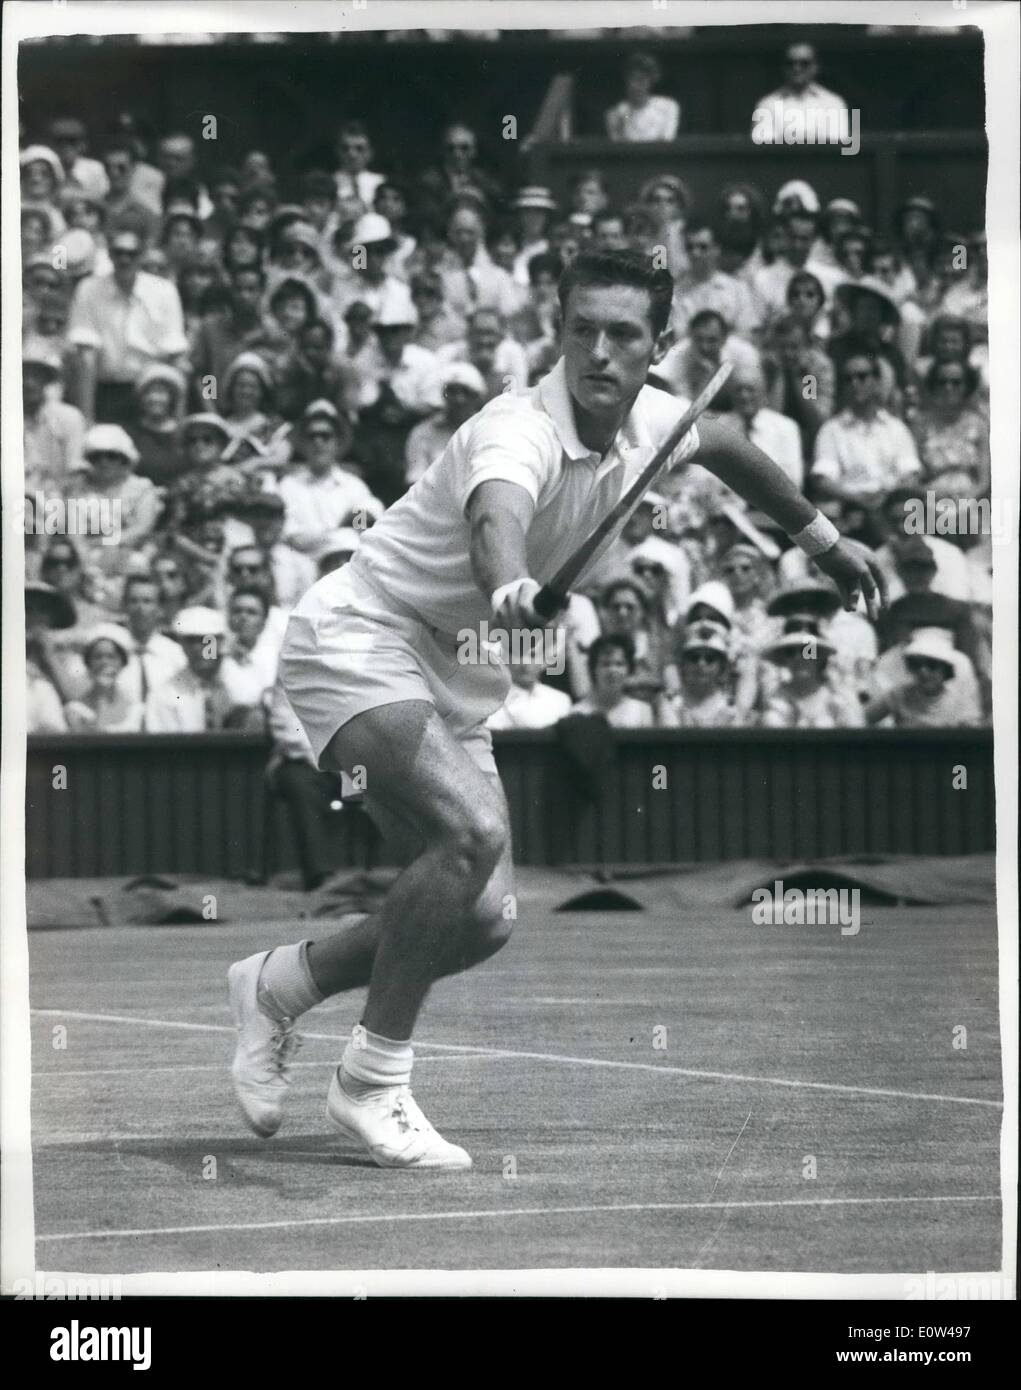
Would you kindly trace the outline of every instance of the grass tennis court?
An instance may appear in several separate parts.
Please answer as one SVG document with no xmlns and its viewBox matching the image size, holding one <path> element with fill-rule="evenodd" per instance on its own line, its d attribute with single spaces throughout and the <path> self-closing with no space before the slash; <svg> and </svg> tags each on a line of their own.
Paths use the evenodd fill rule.
<svg viewBox="0 0 1021 1390">
<path fill-rule="evenodd" d="M 268 925 L 38 931 L 31 934 L 34 1170 L 38 1268 L 102 1273 L 171 1270 L 638 1267 L 857 1272 L 989 1270 L 1000 1267 L 999 1138 L 1001 1121 L 995 923 L 991 908 L 864 908 L 860 935 L 842 938 L 838 927 L 752 926 L 750 908 L 682 921 L 671 911 L 559 914 L 527 904 L 516 937 L 494 961 L 434 988 L 416 1043 L 415 1095 L 443 1134 L 470 1149 L 476 1166 L 469 1174 L 387 1172 L 340 1145 L 322 1115 L 330 1071 L 359 1009 L 360 996 L 349 995 L 306 1015 L 288 1117 L 278 1137 L 261 1142 L 244 1128 L 227 1072 L 235 1040 L 226 1004 L 225 971 L 234 958 L 316 929 Z M 67 1027 L 66 1048 L 52 1046 L 57 1025 Z M 967 1048 L 953 1047 L 959 1028 L 967 1028 Z"/>
</svg>

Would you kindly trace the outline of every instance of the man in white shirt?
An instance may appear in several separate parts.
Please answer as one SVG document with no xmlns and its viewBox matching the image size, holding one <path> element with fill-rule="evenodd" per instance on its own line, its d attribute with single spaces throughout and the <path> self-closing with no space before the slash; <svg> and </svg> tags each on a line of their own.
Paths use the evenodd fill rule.
<svg viewBox="0 0 1021 1390">
<path fill-rule="evenodd" d="M 784 415 L 765 406 L 766 386 L 762 371 L 759 367 L 739 366 L 732 373 L 729 383 L 733 410 L 721 418 L 728 424 L 742 432 L 759 448 L 779 465 L 799 490 L 803 486 L 804 472 L 800 432 L 795 422 Z"/>
<path fill-rule="evenodd" d="M 849 129 L 847 104 L 842 97 L 824 88 L 817 82 L 818 64 L 815 50 L 810 44 L 796 43 L 789 47 L 785 56 L 785 80 L 781 87 L 767 94 L 758 101 L 753 112 L 751 132 L 753 140 L 759 144 L 785 143 L 785 132 L 815 130 L 815 137 L 810 143 L 835 143 L 847 140 Z"/>
<path fill-rule="evenodd" d="M 100 161 L 86 156 L 87 132 L 82 120 L 72 116 L 62 116 L 51 121 L 48 132 L 48 144 L 58 154 L 66 176 L 65 189 L 69 187 L 80 189 L 94 199 L 104 200 L 109 189 L 109 182 L 103 165 Z"/>
<path fill-rule="evenodd" d="M 527 386 L 529 373 L 527 356 L 524 347 L 507 334 L 503 319 L 495 310 L 478 310 L 469 320 L 466 339 L 440 347 L 436 355 L 441 364 L 469 363 L 479 372 L 485 383 L 485 400 L 491 399 L 502 391 L 523 389 Z"/>
<path fill-rule="evenodd" d="M 314 550 L 324 535 L 340 526 L 351 524 L 352 515 L 364 512 L 366 520 L 380 515 L 383 506 L 362 480 L 339 464 L 338 443 L 342 430 L 340 415 L 330 402 L 318 401 L 310 404 L 302 419 L 301 440 L 306 461 L 281 478 L 278 491 L 285 505 L 284 540 L 306 555 Z M 344 428 L 344 437 L 349 439 L 349 431 Z"/>
<path fill-rule="evenodd" d="M 188 347 L 181 302 L 174 282 L 138 269 L 144 245 L 137 232 L 122 230 L 112 236 L 109 249 L 114 268 L 110 274 L 89 276 L 79 282 L 71 306 L 68 340 L 79 350 L 79 405 L 86 419 L 121 424 L 132 422 L 136 411 L 135 384 L 145 367 L 160 362 L 180 367 Z"/>
<path fill-rule="evenodd" d="M 144 716 L 144 729 L 151 733 L 197 733 L 221 729 L 226 725 L 233 708 L 233 702 L 222 680 L 220 669 L 225 652 L 226 625 L 222 614 L 215 610 L 197 606 L 181 610 L 174 620 L 173 631 L 184 649 L 187 665 L 149 693 Z"/>
<path fill-rule="evenodd" d="M 338 199 L 359 199 L 367 212 L 372 209 L 374 196 L 380 184 L 384 182 L 386 176 L 368 169 L 374 155 L 370 138 L 364 125 L 357 121 L 347 121 L 341 126 L 337 140 L 339 167 L 334 175 Z"/>
<path fill-rule="evenodd" d="M 759 327 L 762 315 L 745 282 L 718 269 L 720 250 L 714 228 L 707 222 L 692 221 L 685 227 L 685 245 L 689 262 L 689 270 L 677 278 L 671 324 L 675 336 L 679 339 L 686 336 L 692 318 L 702 310 L 713 309 L 723 317 L 732 332 L 747 337 Z"/>
<path fill-rule="evenodd" d="M 445 301 L 452 311 L 467 319 L 478 309 L 494 309 L 507 320 L 520 308 L 526 296 L 506 271 L 492 262 L 485 246 L 485 226 L 482 216 L 471 208 L 461 207 L 450 216 L 447 234 L 449 249 L 436 269 L 442 279 Z"/>
<path fill-rule="evenodd" d="M 689 325 L 689 336 L 673 344 L 651 370 L 655 379 L 679 396 L 691 397 L 698 393 L 724 361 L 732 363 L 735 367 L 759 368 L 761 355 L 753 345 L 737 335 L 729 332 L 727 323 L 715 309 L 704 309 L 695 314 Z M 722 396 L 717 398 L 717 409 L 729 400 L 729 382 Z"/>
<path fill-rule="evenodd" d="M 843 501 L 871 505 L 893 487 L 922 472 L 913 437 L 905 424 L 880 406 L 878 402 L 880 380 L 878 364 L 874 357 L 861 353 L 847 357 L 842 368 L 843 384 L 848 406 L 821 427 L 815 443 L 815 460 L 811 471 L 813 480 L 825 494 Z"/>
<path fill-rule="evenodd" d="M 489 730 L 534 729 L 549 728 L 571 712 L 572 701 L 566 693 L 545 684 L 542 678 L 543 670 L 541 662 L 520 660 L 510 662 L 511 685 L 504 703 L 486 722 Z"/>
<path fill-rule="evenodd" d="M 125 581 L 122 602 L 125 626 L 132 643 L 132 652 L 117 682 L 128 699 L 146 705 L 149 694 L 163 685 L 187 666 L 185 651 L 180 644 L 158 630 L 163 616 L 159 580 L 147 574 L 128 575 Z"/>
<path fill-rule="evenodd" d="M 560 279 L 564 357 L 529 393 L 496 397 L 454 435 L 439 461 L 368 531 L 351 563 L 320 580 L 292 613 L 280 662 L 284 688 L 322 766 L 364 770 L 366 810 L 402 844 L 405 869 L 375 914 L 350 918 L 335 934 L 257 954 L 231 967 L 229 993 L 240 1036 L 233 1071 L 236 1093 L 251 1128 L 267 1137 L 281 1126 L 293 1021 L 327 996 L 369 983 L 362 1020 L 331 1084 L 326 1110 L 336 1126 L 382 1166 L 409 1169 L 466 1169 L 472 1158 L 436 1133 L 411 1095 L 412 1032 L 432 981 L 493 955 L 507 939 L 512 872 L 506 802 L 497 780 L 486 719 L 505 702 L 510 682 L 491 635 L 496 628 L 521 638 L 545 627 L 534 605 L 539 592 L 620 497 L 677 423 L 685 404 L 646 384 L 649 367 L 663 349 L 673 290 L 672 276 L 636 252 L 581 252 Z M 875 607 L 878 574 L 867 551 L 839 539 L 776 466 L 747 441 L 704 417 L 666 461 L 675 467 L 695 457 L 812 551 L 851 605 L 864 587 Z"/>
</svg>

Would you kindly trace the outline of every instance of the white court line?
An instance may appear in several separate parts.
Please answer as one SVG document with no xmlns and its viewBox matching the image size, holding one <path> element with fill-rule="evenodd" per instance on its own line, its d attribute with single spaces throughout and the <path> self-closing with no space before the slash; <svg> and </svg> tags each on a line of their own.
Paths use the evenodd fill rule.
<svg viewBox="0 0 1021 1390">
<path fill-rule="evenodd" d="M 67 1077 L 76 1078 L 95 1076 L 145 1075 L 161 1073 L 196 1072 L 210 1071 L 224 1073 L 226 1069 L 226 1063 L 214 1064 L 189 1064 L 178 1066 L 166 1066 L 63 1070 L 57 1069 L 33 1070 L 33 1078 Z M 475 1058 L 491 1060 L 492 1053 L 476 1051 L 455 1056 L 416 1055 L 415 1064 L 428 1062 L 471 1060 Z M 288 1063 L 289 1069 L 327 1069 L 336 1066 L 336 1061 L 327 1058 L 320 1061 L 301 1061 Z"/>
<path fill-rule="evenodd" d="M 648 1072 L 682 1076 L 698 1080 L 727 1081 L 842 1094 L 959 1104 L 1001 1109 L 1004 1103 L 994 1100 L 937 1093 L 919 1093 L 908 1091 L 677 1067 L 665 1065 L 485 1047 L 481 1045 L 452 1045 L 422 1039 L 418 1045 L 454 1053 L 481 1053 L 497 1058 L 509 1058 L 598 1068 Z M 128 1016 L 79 1012 L 69 1010 L 35 1009 L 33 1014 L 87 1021 L 114 1022 L 192 1031 L 235 1032 L 233 1026 L 193 1023 Z M 301 1030 L 304 1037 L 314 1040 L 341 1041 L 345 1035 L 320 1034 Z"/>
<path fill-rule="evenodd" d="M 366 1214 L 247 1223 L 88 1231 L 36 1235 L 37 1243 L 47 1242 L 193 1234 L 361 1224 L 480 1219 L 598 1213 L 620 1213 L 820 1207 L 920 1204 L 953 1204 L 1001 1201 L 998 1194 L 985 1195 L 854 1198 L 835 1198 L 662 1203 L 599 1204 L 556 1207 L 463 1210 L 425 1213 L 394 1213 Z"/>
</svg>

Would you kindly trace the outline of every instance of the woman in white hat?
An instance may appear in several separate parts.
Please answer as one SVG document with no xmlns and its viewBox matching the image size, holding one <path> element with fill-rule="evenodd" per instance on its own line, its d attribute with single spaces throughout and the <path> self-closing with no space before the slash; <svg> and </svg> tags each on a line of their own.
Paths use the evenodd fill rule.
<svg viewBox="0 0 1021 1390">
<path fill-rule="evenodd" d="M 183 472 L 184 462 L 178 450 L 178 429 L 187 389 L 185 377 L 178 369 L 168 364 L 153 363 L 144 370 L 135 383 L 136 419 L 128 424 L 128 431 L 140 457 L 135 472 L 161 488 L 169 485 Z"/>
<path fill-rule="evenodd" d="M 828 678 L 828 667 L 836 649 L 826 637 L 802 629 L 786 633 L 765 648 L 762 656 L 781 670 L 782 684 L 766 702 L 760 723 L 766 728 L 816 729 L 862 727 L 866 721 L 857 694 L 842 683 L 838 688 Z"/>
<path fill-rule="evenodd" d="M 59 209 L 60 194 L 65 182 L 65 174 L 62 163 L 54 150 L 42 145 L 31 145 L 19 153 L 21 197 L 21 209 L 38 208 L 45 210 L 50 216 L 55 236 L 59 236 L 65 229 L 65 219 Z"/>
<path fill-rule="evenodd" d="M 545 253 L 549 251 L 548 227 L 557 206 L 551 191 L 547 187 L 536 185 L 528 185 L 521 188 L 513 201 L 520 244 L 513 266 L 513 278 L 523 289 L 529 286 L 528 263 L 534 255 Z"/>
<path fill-rule="evenodd" d="M 976 724 L 974 705 L 957 679 L 961 659 L 948 637 L 937 631 L 919 630 L 904 649 L 903 660 L 908 672 L 908 680 L 868 704 L 867 723 L 874 724 L 889 720 L 898 728 L 964 727 Z"/>
<path fill-rule="evenodd" d="M 285 463 L 289 451 L 283 440 L 286 430 L 282 419 L 275 409 L 275 385 L 272 371 L 268 363 L 256 352 L 247 351 L 239 354 L 228 367 L 222 386 L 222 407 L 224 416 L 232 428 L 235 441 L 243 437 L 254 441 L 263 446 L 278 445 L 273 457 Z M 229 442 L 224 456 L 229 460 L 234 459 L 233 444 Z"/>
<path fill-rule="evenodd" d="M 105 623 L 96 627 L 87 638 L 82 652 L 90 680 L 89 687 L 80 698 L 66 704 L 65 713 L 69 728 L 88 732 L 125 733 L 141 732 L 143 725 L 143 706 L 141 701 L 128 695 L 121 686 L 120 678 L 129 661 L 133 646 L 132 638 L 124 629 L 112 623 Z"/>
<path fill-rule="evenodd" d="M 731 698 L 730 681 L 732 667 L 726 629 L 713 622 L 698 622 L 679 631 L 675 657 L 680 677 L 679 687 L 675 692 L 663 694 L 657 703 L 657 724 L 663 727 L 696 728 L 731 727 L 742 722 Z"/>
<path fill-rule="evenodd" d="M 158 490 L 149 479 L 137 475 L 138 451 L 129 433 L 118 424 L 97 424 L 86 433 L 82 453 L 88 470 L 80 496 L 86 504 L 96 503 L 95 512 L 100 519 L 107 515 L 116 529 L 80 536 L 91 564 L 106 577 L 121 577 L 126 573 L 134 553 L 152 537 L 159 517 L 160 506 Z"/>
</svg>

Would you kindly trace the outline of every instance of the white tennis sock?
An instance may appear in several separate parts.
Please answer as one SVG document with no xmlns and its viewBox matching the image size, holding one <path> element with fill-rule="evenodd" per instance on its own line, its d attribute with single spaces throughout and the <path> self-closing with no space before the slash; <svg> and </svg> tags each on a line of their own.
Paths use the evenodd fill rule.
<svg viewBox="0 0 1021 1390">
<path fill-rule="evenodd" d="M 346 1045 L 341 1064 L 343 1074 L 357 1084 L 348 1088 L 357 1095 L 360 1088 L 371 1089 L 387 1086 L 407 1085 L 410 1081 L 414 1053 L 410 1042 L 394 1041 L 368 1031 L 360 1024 L 353 1029 L 351 1041 Z"/>
<path fill-rule="evenodd" d="M 258 983 L 257 1000 L 260 1008 L 272 1017 L 279 1020 L 296 1018 L 322 1001 L 325 997 L 315 984 L 308 963 L 307 952 L 310 941 L 303 941 L 296 944 L 277 948 L 272 951 L 263 964 Z"/>
</svg>

